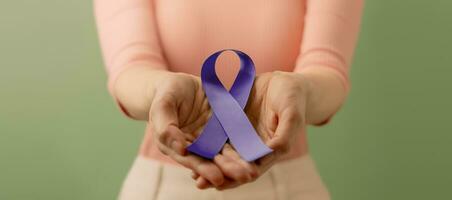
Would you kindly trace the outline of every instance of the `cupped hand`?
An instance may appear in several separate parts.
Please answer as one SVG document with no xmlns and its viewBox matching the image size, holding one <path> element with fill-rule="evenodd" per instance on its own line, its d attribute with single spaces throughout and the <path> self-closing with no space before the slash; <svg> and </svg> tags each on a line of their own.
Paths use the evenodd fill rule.
<svg viewBox="0 0 452 200">
<path fill-rule="evenodd" d="M 259 135 L 268 146 L 275 151 L 251 163 L 248 163 L 240 158 L 234 150 L 227 144 L 222 153 L 228 155 L 237 162 L 241 162 L 251 166 L 252 169 L 257 169 L 257 174 L 250 180 L 252 181 L 269 169 L 273 165 L 292 149 L 294 140 L 297 135 L 305 124 L 305 114 L 309 91 L 309 82 L 302 74 L 290 72 L 275 71 L 258 75 L 255 80 L 245 111 L 251 122 Z M 198 183 L 203 183 L 198 187 L 203 188 L 215 187 L 220 190 L 236 187 L 245 183 L 227 179 L 219 186 L 213 185 L 201 175 L 194 172 L 192 178 L 197 179 Z M 223 173 L 228 174 L 234 174 L 234 168 L 222 168 Z M 219 166 L 226 165 L 222 161 L 215 159 L 215 163 Z"/>
<path fill-rule="evenodd" d="M 183 73 L 163 72 L 158 76 L 159 82 L 151 91 L 153 97 L 149 115 L 149 121 L 153 131 L 154 140 L 161 152 L 169 156 L 177 162 L 190 169 L 200 177 L 203 177 L 197 181 L 197 186 L 200 188 L 207 183 L 220 188 L 226 182 L 232 182 L 243 183 L 251 181 L 257 176 L 257 169 L 254 165 L 249 164 L 238 158 L 238 154 L 231 148 L 226 146 L 219 155 L 214 158 L 214 162 L 190 153 L 185 149 L 201 132 L 204 126 L 212 114 L 211 110 L 204 92 L 202 88 L 200 78 L 196 76 Z"/>
</svg>

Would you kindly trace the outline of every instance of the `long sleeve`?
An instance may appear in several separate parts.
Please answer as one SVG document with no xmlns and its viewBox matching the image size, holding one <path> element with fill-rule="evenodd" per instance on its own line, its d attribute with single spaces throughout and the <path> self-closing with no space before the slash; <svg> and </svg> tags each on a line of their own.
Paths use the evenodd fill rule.
<svg viewBox="0 0 452 200">
<path fill-rule="evenodd" d="M 307 0 L 306 5 L 306 12 L 304 30 L 300 53 L 297 59 L 294 71 L 301 71 L 308 67 L 328 67 L 335 70 L 338 76 L 342 81 L 344 87 L 347 93 L 350 87 L 349 74 L 349 67 L 352 59 L 359 31 L 362 11 L 363 7 L 363 0 Z"/>
<path fill-rule="evenodd" d="M 361 18 L 363 7 L 363 0 L 307 0 L 306 5 L 306 11 L 303 36 L 299 55 L 296 61 L 295 72 L 300 72 L 310 67 L 326 67 L 333 70 L 341 82 L 346 96 L 350 89 L 349 70 L 358 36 L 360 27 Z M 340 106 L 323 121 L 315 125 L 321 126 L 327 124 L 340 108 Z"/>
<path fill-rule="evenodd" d="M 161 47 L 155 20 L 153 0 L 95 0 L 94 5 L 96 22 L 104 61 L 108 75 L 108 89 L 113 96 L 113 86 L 118 75 L 125 69 L 136 64 L 145 64 L 150 67 L 157 69 L 168 70 L 167 63 L 164 57 Z"/>
</svg>

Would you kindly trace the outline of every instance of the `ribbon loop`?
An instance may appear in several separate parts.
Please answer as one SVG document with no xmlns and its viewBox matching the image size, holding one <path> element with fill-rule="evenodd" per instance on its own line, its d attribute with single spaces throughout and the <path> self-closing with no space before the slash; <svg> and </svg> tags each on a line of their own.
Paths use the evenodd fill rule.
<svg viewBox="0 0 452 200">
<path fill-rule="evenodd" d="M 272 149 L 266 146 L 259 137 L 243 110 L 246 105 L 251 89 L 253 85 L 256 72 L 254 64 L 251 58 L 241 51 L 231 49 L 226 49 L 217 52 L 208 57 L 203 64 L 201 72 L 202 85 L 207 97 L 210 106 L 214 113 L 208 121 L 201 134 L 187 149 L 191 152 L 206 158 L 213 159 L 216 154 L 218 154 L 229 138 L 231 144 L 244 160 L 251 162 L 259 158 L 272 152 Z M 221 53 L 228 50 L 231 50 L 239 56 L 241 65 L 238 73 L 230 91 L 225 88 L 217 76 L 215 69 L 215 64 L 218 57 Z"/>
</svg>

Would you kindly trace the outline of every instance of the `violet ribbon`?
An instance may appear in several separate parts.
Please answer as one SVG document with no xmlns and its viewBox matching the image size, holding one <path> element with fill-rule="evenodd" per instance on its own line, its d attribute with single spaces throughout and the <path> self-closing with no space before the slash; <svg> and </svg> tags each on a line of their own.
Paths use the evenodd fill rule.
<svg viewBox="0 0 452 200">
<path fill-rule="evenodd" d="M 201 71 L 201 75 L 202 85 L 213 113 L 201 133 L 192 144 L 187 147 L 187 150 L 204 158 L 213 159 L 220 151 L 229 138 L 229 142 L 244 160 L 251 162 L 272 152 L 273 150 L 265 145 L 257 133 L 243 110 L 246 105 L 251 89 L 253 85 L 256 72 L 254 64 L 251 58 L 246 54 L 238 50 L 226 49 L 217 52 L 208 57 L 203 64 Z M 240 69 L 232 86 L 229 92 L 223 85 L 216 74 L 215 68 L 215 64 L 218 57 L 221 53 L 228 50 L 235 52 L 240 57 Z"/>
</svg>

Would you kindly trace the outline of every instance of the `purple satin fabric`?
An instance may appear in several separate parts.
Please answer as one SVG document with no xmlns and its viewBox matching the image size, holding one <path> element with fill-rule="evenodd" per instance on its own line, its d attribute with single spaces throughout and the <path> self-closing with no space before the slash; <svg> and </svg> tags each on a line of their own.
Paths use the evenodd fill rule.
<svg viewBox="0 0 452 200">
<path fill-rule="evenodd" d="M 272 149 L 266 146 L 256 132 L 243 110 L 248 100 L 249 94 L 253 85 L 256 72 L 254 64 L 251 58 L 241 51 L 230 49 L 226 49 L 217 52 L 208 57 L 203 64 L 201 72 L 202 85 L 207 97 L 210 106 L 213 111 L 213 115 L 208 121 L 201 134 L 191 145 L 187 147 L 187 150 L 204 158 L 213 159 L 215 155 L 219 153 L 229 138 L 229 142 L 244 160 L 251 162 L 272 152 Z M 224 87 L 216 74 L 215 67 L 216 60 L 221 53 L 228 50 L 233 51 L 239 56 L 241 63 L 240 70 L 229 92 L 225 87 Z"/>
</svg>

